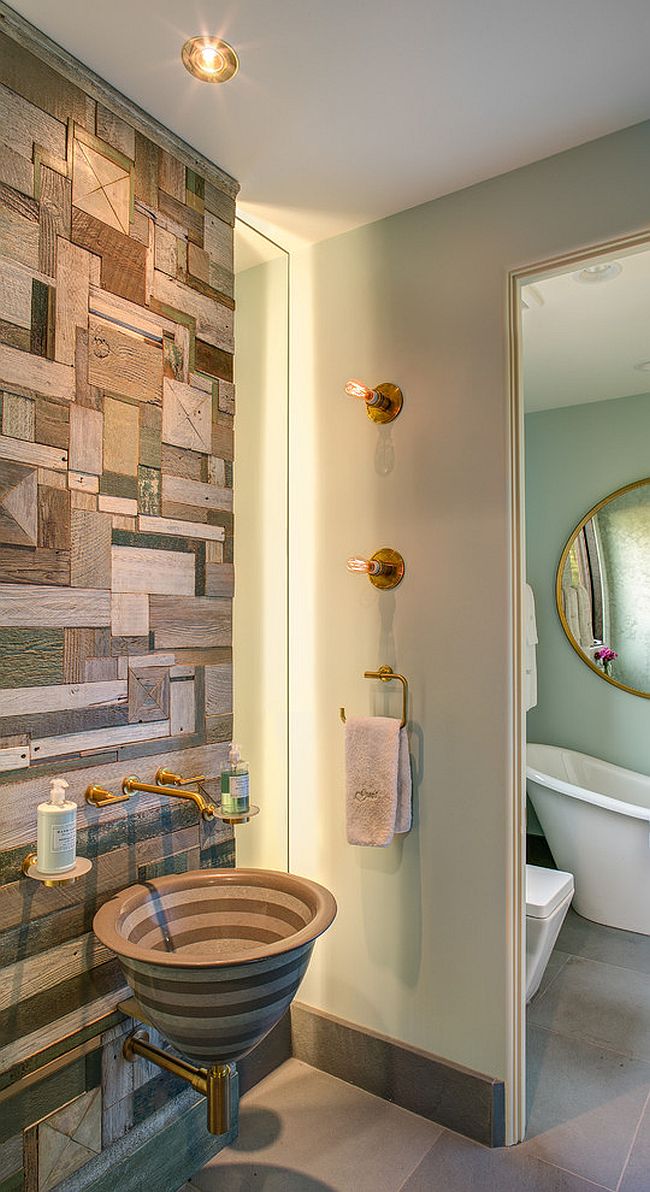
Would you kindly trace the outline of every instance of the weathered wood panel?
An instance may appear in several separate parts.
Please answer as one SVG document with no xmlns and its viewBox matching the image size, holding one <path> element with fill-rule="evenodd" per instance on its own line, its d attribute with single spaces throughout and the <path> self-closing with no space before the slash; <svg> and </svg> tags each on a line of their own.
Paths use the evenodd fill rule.
<svg viewBox="0 0 650 1192">
<path fill-rule="evenodd" d="M 178 536 L 189 538 L 198 538 L 208 540 L 223 541 L 225 535 L 223 527 L 210 525 L 194 522 L 177 520 L 159 517 L 139 516 L 138 523 L 139 529 L 144 532 Z"/>
<path fill-rule="evenodd" d="M 201 647 L 224 646 L 230 644 L 232 629 L 232 605 L 230 601 L 210 598 L 195 598 L 190 607 L 186 601 L 174 596 L 152 595 L 150 601 L 150 625 L 155 637 L 155 648 L 160 649 L 197 646 Z"/>
<path fill-rule="evenodd" d="M 85 683 L 74 685 L 63 684 L 51 686 L 21 687 L 8 691 L 0 690 L 0 716 L 10 716 L 27 715 L 38 712 L 66 711 L 71 709 L 95 707 L 114 704 L 126 700 L 127 694 L 127 684 L 122 680 L 116 680 L 111 682 Z"/>
<path fill-rule="evenodd" d="M 33 761 L 67 754 L 92 752 L 137 741 L 150 740 L 170 735 L 169 721 L 146 725 L 122 725 L 117 727 L 32 740 L 30 747 L 30 756 Z"/>
<path fill-rule="evenodd" d="M 162 398 L 162 347 L 146 339 L 124 334 L 105 320 L 91 317 L 89 321 L 89 344 L 88 377 L 90 383 L 111 392 L 140 401 L 160 402 Z M 1 377 L 2 357 L 0 353 L 0 373 Z"/>
<path fill-rule="evenodd" d="M 171 278 L 166 273 L 155 269 L 153 283 L 153 295 L 160 302 L 187 312 L 196 319 L 196 335 L 207 343 L 229 352 L 234 351 L 234 322 L 232 309 Z"/>
<path fill-rule="evenodd" d="M 0 583 L 0 624 L 5 626 L 57 628 L 110 625 L 110 592 L 95 590 L 66 590 L 56 587 Z"/>
<path fill-rule="evenodd" d="M 69 467 L 77 472 L 101 475 L 103 468 L 103 416 L 101 412 L 75 403 L 70 410 L 70 430 Z"/>
<path fill-rule="evenodd" d="M 70 366 L 23 352 L 0 343 L 0 386 L 30 395 L 40 395 L 73 401 L 75 396 L 74 369 Z"/>
<path fill-rule="evenodd" d="M 181 595 L 193 595 L 195 586 L 195 563 L 193 555 L 175 551 L 159 551 L 142 548 L 113 546 L 112 551 L 113 579 L 112 577 L 113 592 L 150 593 Z"/>
</svg>

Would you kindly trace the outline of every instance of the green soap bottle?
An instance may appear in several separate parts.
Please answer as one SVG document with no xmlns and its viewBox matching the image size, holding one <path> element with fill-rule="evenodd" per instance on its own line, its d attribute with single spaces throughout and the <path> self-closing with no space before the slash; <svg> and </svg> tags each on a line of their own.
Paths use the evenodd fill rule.
<svg viewBox="0 0 650 1192">
<path fill-rule="evenodd" d="M 247 764 L 241 760 L 241 754 L 238 746 L 233 743 L 230 748 L 229 755 L 229 766 L 221 772 L 221 808 L 224 813 L 235 816 L 247 814 L 250 808 L 249 777 L 249 769 Z"/>
</svg>

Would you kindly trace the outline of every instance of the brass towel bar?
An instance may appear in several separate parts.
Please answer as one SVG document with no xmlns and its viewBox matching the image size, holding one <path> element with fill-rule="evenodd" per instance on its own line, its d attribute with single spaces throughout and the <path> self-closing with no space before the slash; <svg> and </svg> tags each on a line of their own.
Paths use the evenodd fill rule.
<svg viewBox="0 0 650 1192">
<path fill-rule="evenodd" d="M 401 727 L 406 727 L 408 715 L 408 682 L 404 675 L 394 672 L 390 666 L 383 665 L 376 671 L 368 671 L 364 672 L 364 677 L 371 679 L 378 679 L 383 682 L 388 682 L 392 680 L 398 680 L 402 685 L 402 698 L 403 696 Z M 340 707 L 340 717 L 344 724 L 346 720 L 345 707 Z"/>
</svg>

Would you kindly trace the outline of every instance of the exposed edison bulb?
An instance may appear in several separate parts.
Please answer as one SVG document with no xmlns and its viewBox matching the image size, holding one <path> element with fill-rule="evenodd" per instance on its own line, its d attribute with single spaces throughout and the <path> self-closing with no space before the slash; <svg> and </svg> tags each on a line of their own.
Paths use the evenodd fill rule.
<svg viewBox="0 0 650 1192">
<path fill-rule="evenodd" d="M 218 83 L 226 82 L 236 74 L 239 67 L 239 62 L 236 52 L 227 42 L 215 37 L 199 36 L 187 39 L 182 50 L 182 61 L 188 71 L 197 78 L 203 81 Z"/>
<path fill-rule="evenodd" d="M 369 560 L 359 557 L 352 557 L 347 560 L 347 568 L 349 572 L 371 575 L 379 575 L 382 571 L 382 564 L 377 560 Z"/>
<path fill-rule="evenodd" d="M 368 402 L 372 400 L 375 392 L 360 381 L 355 379 L 350 379 L 345 386 L 345 391 L 349 396 L 367 401 Z"/>
</svg>

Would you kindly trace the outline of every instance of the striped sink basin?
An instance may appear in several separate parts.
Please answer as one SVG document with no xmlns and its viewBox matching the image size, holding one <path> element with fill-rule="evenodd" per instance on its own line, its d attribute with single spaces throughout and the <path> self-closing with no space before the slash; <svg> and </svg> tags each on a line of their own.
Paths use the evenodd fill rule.
<svg viewBox="0 0 650 1192">
<path fill-rule="evenodd" d="M 126 888 L 103 906 L 94 917 L 93 928 L 98 939 L 117 954 L 127 980 L 150 1021 L 185 1058 L 202 1066 L 235 1061 L 249 1052 L 278 1022 L 294 997 L 307 968 L 315 940 L 331 925 L 336 913 L 336 902 L 328 890 L 305 878 L 286 873 L 253 869 L 214 869 L 164 877 Z"/>
</svg>

